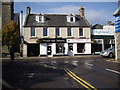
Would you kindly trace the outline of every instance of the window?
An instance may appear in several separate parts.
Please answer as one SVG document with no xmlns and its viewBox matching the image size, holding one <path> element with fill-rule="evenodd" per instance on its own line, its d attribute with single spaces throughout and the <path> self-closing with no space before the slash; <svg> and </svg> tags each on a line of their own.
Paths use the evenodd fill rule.
<svg viewBox="0 0 120 90">
<path fill-rule="evenodd" d="M 59 27 L 56 27 L 56 36 L 60 36 L 60 34 Z"/>
<path fill-rule="evenodd" d="M 69 26 L 67 29 L 67 36 L 71 36 L 71 28 Z"/>
<path fill-rule="evenodd" d="M 80 53 L 84 53 L 85 51 L 85 43 L 77 43 L 77 52 Z"/>
<path fill-rule="evenodd" d="M 73 22 L 73 17 L 70 18 L 71 22 Z"/>
<path fill-rule="evenodd" d="M 48 36 L 48 30 L 45 26 L 43 29 L 43 36 Z"/>
<path fill-rule="evenodd" d="M 68 50 L 71 51 L 72 50 L 73 52 L 73 43 L 68 43 Z"/>
<path fill-rule="evenodd" d="M 31 30 L 31 35 L 32 37 L 35 36 L 35 27 L 32 27 Z"/>
<path fill-rule="evenodd" d="M 79 28 L 79 36 L 83 36 L 83 29 L 81 28 Z"/>
<path fill-rule="evenodd" d="M 40 22 L 42 22 L 42 16 L 40 16 L 39 19 Z"/>
<path fill-rule="evenodd" d="M 67 17 L 66 15 L 67 21 L 68 22 L 75 22 L 76 20 L 76 19 L 75 15 L 68 15 Z"/>
<path fill-rule="evenodd" d="M 39 22 L 44 22 L 45 17 L 43 16 L 36 16 L 36 21 Z"/>
</svg>

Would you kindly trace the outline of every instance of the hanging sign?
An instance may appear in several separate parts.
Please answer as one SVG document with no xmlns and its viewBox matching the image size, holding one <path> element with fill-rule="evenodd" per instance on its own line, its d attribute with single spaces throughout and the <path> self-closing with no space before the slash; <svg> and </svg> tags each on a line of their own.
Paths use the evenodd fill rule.
<svg viewBox="0 0 120 90">
<path fill-rule="evenodd" d="M 115 32 L 120 32 L 120 15 L 116 16 L 115 17 L 116 20 L 115 21 Z"/>
</svg>

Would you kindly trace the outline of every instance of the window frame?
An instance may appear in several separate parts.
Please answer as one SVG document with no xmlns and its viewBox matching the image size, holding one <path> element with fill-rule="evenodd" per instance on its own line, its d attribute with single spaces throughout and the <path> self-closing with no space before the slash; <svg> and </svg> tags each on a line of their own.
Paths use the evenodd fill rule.
<svg viewBox="0 0 120 90">
<path fill-rule="evenodd" d="M 48 29 L 47 27 L 43 27 L 43 36 L 48 36 Z M 44 32 L 44 30 L 47 30 L 47 31 Z"/>
<path fill-rule="evenodd" d="M 60 29 L 61 28 L 57 27 L 55 29 L 55 36 L 60 36 Z M 57 33 L 57 31 L 58 31 L 58 32 Z"/>
<path fill-rule="evenodd" d="M 73 36 L 72 35 L 72 28 L 71 27 L 67 27 L 67 36 Z M 69 31 L 70 29 L 70 33 Z M 70 34 L 71 35 L 69 35 L 69 34 Z"/>
<path fill-rule="evenodd" d="M 79 28 L 79 36 L 84 36 L 83 28 Z M 82 33 L 81 35 L 81 31 L 82 29 Z"/>
<path fill-rule="evenodd" d="M 36 37 L 36 28 L 35 27 L 31 27 L 30 33 L 31 32 L 31 37 Z M 34 36 L 32 33 L 34 32 Z M 32 31 L 33 30 L 34 28 L 34 31 Z"/>
</svg>

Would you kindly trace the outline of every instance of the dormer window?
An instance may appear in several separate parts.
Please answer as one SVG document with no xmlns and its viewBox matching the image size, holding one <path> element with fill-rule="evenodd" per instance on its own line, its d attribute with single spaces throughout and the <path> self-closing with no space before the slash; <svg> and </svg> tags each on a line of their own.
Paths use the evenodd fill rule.
<svg viewBox="0 0 120 90">
<path fill-rule="evenodd" d="M 45 21 L 45 17 L 42 15 L 37 15 L 36 17 L 36 21 L 39 22 L 43 23 Z"/>
<path fill-rule="evenodd" d="M 76 20 L 75 15 L 71 14 L 73 15 L 69 15 L 65 18 L 67 18 L 67 22 L 75 22 Z"/>
</svg>

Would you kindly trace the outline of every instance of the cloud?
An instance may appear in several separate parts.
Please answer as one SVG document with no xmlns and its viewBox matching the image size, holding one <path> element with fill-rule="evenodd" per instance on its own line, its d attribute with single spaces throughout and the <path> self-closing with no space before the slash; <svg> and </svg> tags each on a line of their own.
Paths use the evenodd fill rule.
<svg viewBox="0 0 120 90">
<path fill-rule="evenodd" d="M 102 11 L 90 10 L 86 10 L 85 13 L 85 15 L 88 20 L 90 24 L 98 24 L 96 23 L 105 25 L 107 22 L 108 21 L 113 21 L 114 23 L 114 18 L 113 14 L 107 11 L 101 10 Z"/>
<path fill-rule="evenodd" d="M 93 10 L 90 9 L 87 9 L 87 11 L 85 8 L 85 15 L 90 24 L 100 24 L 104 25 L 108 22 L 106 21 L 113 21 L 114 23 L 114 18 L 113 14 L 108 11 L 103 10 L 99 11 L 91 9 Z M 66 5 L 58 8 L 53 8 L 49 9 L 49 12 L 52 13 L 58 13 L 71 14 L 71 13 L 78 14 L 79 12 L 79 8 L 81 7 L 78 6 L 70 5 Z"/>
<path fill-rule="evenodd" d="M 64 13 L 69 14 L 74 13 L 74 14 L 79 12 L 79 7 L 78 6 L 70 5 L 66 5 L 58 8 L 52 8 L 48 10 L 52 13 Z"/>
</svg>

